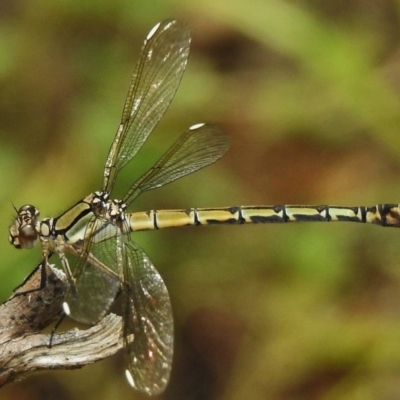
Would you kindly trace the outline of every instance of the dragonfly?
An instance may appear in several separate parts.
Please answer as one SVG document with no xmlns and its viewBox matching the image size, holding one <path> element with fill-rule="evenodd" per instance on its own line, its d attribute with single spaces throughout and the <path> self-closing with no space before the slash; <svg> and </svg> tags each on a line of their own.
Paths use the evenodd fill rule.
<svg viewBox="0 0 400 400">
<path fill-rule="evenodd" d="M 400 227 L 400 210 L 398 204 L 382 204 L 369 207 L 361 206 L 295 205 L 239 206 L 127 212 L 128 206 L 142 193 L 165 185 L 215 162 L 225 154 L 229 147 L 229 136 L 218 127 L 203 123 L 194 125 L 187 129 L 158 161 L 131 186 L 122 200 L 112 199 L 111 194 L 119 173 L 135 156 L 166 111 L 176 92 L 187 63 L 191 38 L 188 26 L 179 20 L 167 20 L 156 25 L 147 35 L 131 80 L 120 123 L 105 162 L 102 187 L 79 201 L 58 217 L 39 219 L 39 209 L 29 204 L 22 206 L 9 230 L 9 241 L 14 247 L 31 249 L 39 240 L 42 251 L 42 272 L 51 256 L 57 255 L 70 283 L 63 304 L 64 313 L 79 322 L 95 324 L 106 314 L 119 293 L 123 296 L 123 330 L 124 350 L 127 366 L 125 373 L 131 386 L 152 396 L 164 390 L 169 380 L 173 353 L 173 317 L 170 299 L 165 283 L 148 256 L 131 238 L 131 234 L 139 231 L 188 226 L 298 222 L 341 221 L 377 224 L 383 226 Z M 69 258 L 74 258 L 74 266 L 71 270 Z M 43 273 L 41 285 L 45 285 L 46 277 Z"/>
</svg>

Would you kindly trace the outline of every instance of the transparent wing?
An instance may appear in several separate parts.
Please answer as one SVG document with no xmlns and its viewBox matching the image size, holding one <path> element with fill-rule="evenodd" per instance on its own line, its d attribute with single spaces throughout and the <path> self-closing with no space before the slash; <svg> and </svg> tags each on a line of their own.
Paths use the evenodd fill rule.
<svg viewBox="0 0 400 400">
<path fill-rule="evenodd" d="M 155 165 L 140 178 L 135 183 L 124 198 L 124 202 L 129 205 L 140 193 L 162 186 L 211 164 L 217 160 L 225 154 L 229 147 L 229 137 L 226 133 L 216 126 L 203 124 L 199 124 L 191 127 L 183 133 L 173 145 L 161 158 Z"/>
<path fill-rule="evenodd" d="M 190 33 L 188 28 L 184 23 L 174 20 L 169 20 L 161 23 L 153 28 L 146 38 L 130 84 L 128 93 L 123 110 L 121 121 L 107 158 L 104 172 L 103 191 L 111 192 L 117 174 L 136 154 L 167 109 L 177 89 L 186 65 L 190 46 Z"/>
<path fill-rule="evenodd" d="M 125 246 L 125 284 L 126 298 L 124 314 L 124 338 L 127 360 L 129 381 L 134 388 L 151 395 L 162 392 L 168 383 L 171 367 L 173 351 L 173 321 L 171 305 L 167 289 L 161 277 L 144 251 L 134 243 L 128 241 Z"/>
<path fill-rule="evenodd" d="M 121 231 L 108 220 L 93 217 L 86 230 L 86 235 L 89 239 L 85 241 L 83 247 L 78 249 L 74 248 L 67 249 L 78 257 L 73 273 L 74 283 L 70 287 L 65 297 L 65 301 L 68 305 L 70 312 L 69 316 L 77 321 L 90 324 L 94 324 L 100 320 L 106 313 L 109 309 L 121 287 L 123 266 L 122 245 Z"/>
</svg>

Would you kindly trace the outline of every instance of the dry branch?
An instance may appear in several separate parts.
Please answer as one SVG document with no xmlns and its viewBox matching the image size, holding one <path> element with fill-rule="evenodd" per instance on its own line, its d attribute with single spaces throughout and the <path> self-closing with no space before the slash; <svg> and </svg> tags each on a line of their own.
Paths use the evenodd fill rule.
<svg viewBox="0 0 400 400">
<path fill-rule="evenodd" d="M 55 369 L 70 369 L 79 368 L 105 358 L 115 353 L 122 348 L 122 318 L 111 313 L 96 325 L 86 330 L 75 329 L 54 335 L 40 333 L 41 330 L 53 322 L 59 320 L 62 315 L 62 304 L 67 286 L 65 275 L 59 270 L 51 266 L 47 266 L 47 285 L 40 290 L 41 270 L 40 264 L 29 277 L 19 286 L 11 297 L 0 306 L 0 386 L 21 378 L 28 372 Z"/>
</svg>

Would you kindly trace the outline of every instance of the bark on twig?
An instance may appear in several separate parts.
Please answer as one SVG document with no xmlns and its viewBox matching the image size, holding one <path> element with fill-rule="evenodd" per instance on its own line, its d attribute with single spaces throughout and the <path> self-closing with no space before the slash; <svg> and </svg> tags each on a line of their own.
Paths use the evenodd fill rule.
<svg viewBox="0 0 400 400">
<path fill-rule="evenodd" d="M 39 332 L 51 323 L 60 319 L 62 315 L 62 304 L 67 286 L 65 275 L 59 270 L 51 266 L 47 266 L 47 285 L 40 290 L 41 266 L 38 266 L 32 274 L 17 289 L 11 297 L 0 306 L 0 386 L 21 378 L 28 372 L 53 369 L 72 369 L 79 368 L 105 358 L 115 353 L 123 347 L 122 336 L 122 318 L 111 313 L 96 325 L 86 330 L 75 329 L 58 334 L 43 334 Z"/>
</svg>

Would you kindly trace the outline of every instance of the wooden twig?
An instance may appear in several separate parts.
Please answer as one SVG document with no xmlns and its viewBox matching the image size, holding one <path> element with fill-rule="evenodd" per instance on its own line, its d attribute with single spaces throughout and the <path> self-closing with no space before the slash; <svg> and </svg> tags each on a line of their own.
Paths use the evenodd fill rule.
<svg viewBox="0 0 400 400">
<path fill-rule="evenodd" d="M 66 278 L 63 272 L 51 266 L 47 266 L 47 283 L 44 288 L 40 290 L 41 268 L 40 264 L 29 277 L 19 286 L 11 297 L 0 306 L 0 386 L 21 378 L 28 372 L 53 369 L 73 369 L 82 367 L 105 358 L 115 353 L 123 347 L 122 334 L 122 318 L 113 314 L 108 315 L 96 325 L 86 330 L 75 329 L 58 334 L 43 334 L 39 332 L 51 323 L 60 319 L 62 315 L 62 304 L 67 286 Z"/>
</svg>

